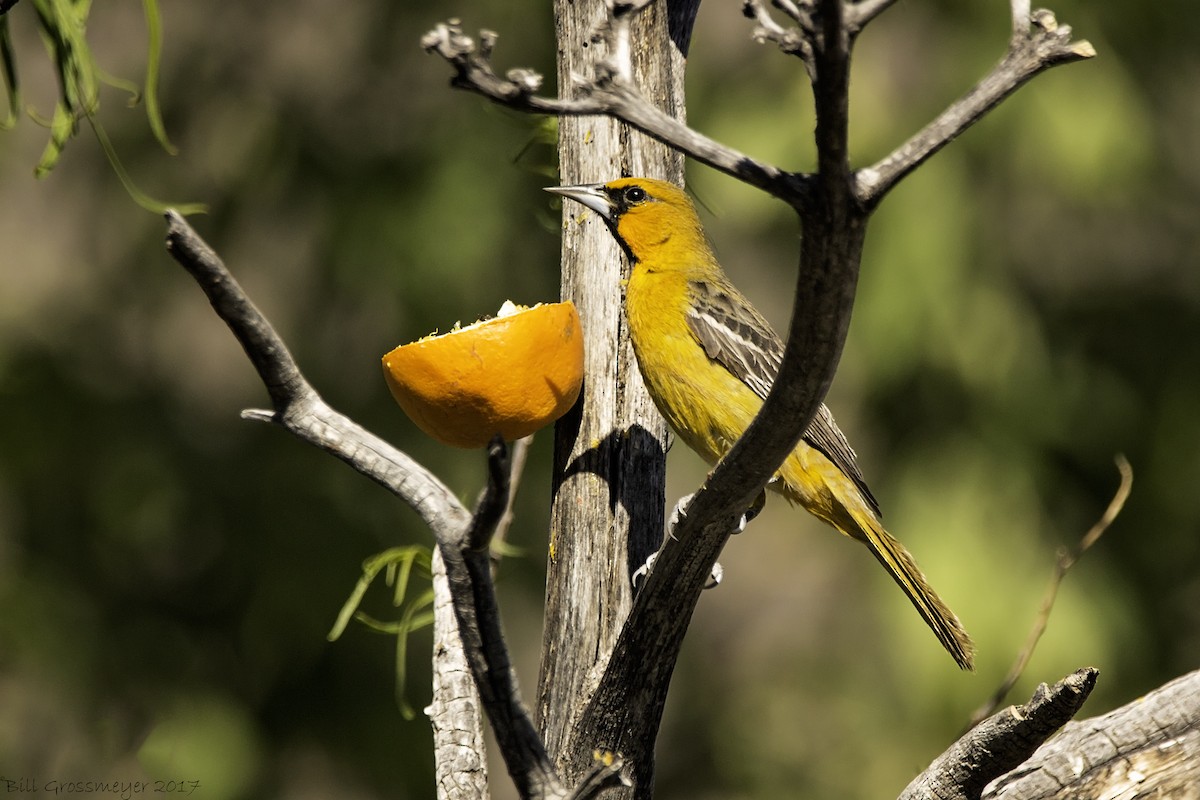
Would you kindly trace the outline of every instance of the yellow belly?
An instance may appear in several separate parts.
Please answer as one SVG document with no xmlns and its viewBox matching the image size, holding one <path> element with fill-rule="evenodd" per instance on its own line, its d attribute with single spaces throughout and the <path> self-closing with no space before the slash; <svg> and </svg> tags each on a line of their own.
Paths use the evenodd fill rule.
<svg viewBox="0 0 1200 800">
<path fill-rule="evenodd" d="M 750 424 L 763 402 L 748 386 L 722 366 L 709 358 L 686 322 L 687 283 L 674 275 L 636 272 L 627 286 L 626 302 L 631 338 L 646 387 L 660 412 L 681 440 L 712 465 L 726 454 Z M 853 535 L 857 532 L 843 507 L 848 503 L 863 505 L 852 482 L 820 452 L 801 441 L 781 467 L 770 487 L 841 531 Z"/>
<path fill-rule="evenodd" d="M 726 454 L 757 413 L 763 402 L 747 386 L 718 364 L 710 360 L 689 327 L 685 316 L 687 283 L 674 276 L 635 273 L 627 288 L 626 305 L 632 342 L 647 389 L 659 410 L 679 437 L 703 458 L 713 464 Z"/>
</svg>

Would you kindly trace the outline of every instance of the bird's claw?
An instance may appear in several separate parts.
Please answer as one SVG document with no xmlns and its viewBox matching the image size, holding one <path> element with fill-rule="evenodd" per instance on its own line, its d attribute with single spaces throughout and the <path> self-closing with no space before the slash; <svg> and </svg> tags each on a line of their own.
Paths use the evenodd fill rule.
<svg viewBox="0 0 1200 800">
<path fill-rule="evenodd" d="M 642 566 L 635 570 L 631 577 L 631 582 L 635 592 L 639 587 L 639 582 L 648 578 L 658 557 L 657 552 L 650 555 Z M 715 587 L 720 584 L 723 578 L 723 568 L 718 561 L 712 565 L 708 582 L 705 584 L 704 589 L 710 589 Z"/>
<path fill-rule="evenodd" d="M 644 564 L 632 573 L 631 580 L 632 585 L 635 591 L 638 587 L 639 580 L 644 580 L 648 577 L 658 556 L 658 552 L 651 554 L 646 560 Z"/>
<path fill-rule="evenodd" d="M 686 509 L 694 496 L 694 493 L 683 496 L 675 505 L 668 522 L 667 529 L 670 536 L 674 539 L 674 531 L 682 520 L 686 517 Z"/>
<path fill-rule="evenodd" d="M 764 489 L 756 498 L 739 520 L 738 524 L 732 532 L 734 535 L 742 533 L 750 522 L 756 518 L 761 512 L 765 506 L 766 497 Z"/>
</svg>

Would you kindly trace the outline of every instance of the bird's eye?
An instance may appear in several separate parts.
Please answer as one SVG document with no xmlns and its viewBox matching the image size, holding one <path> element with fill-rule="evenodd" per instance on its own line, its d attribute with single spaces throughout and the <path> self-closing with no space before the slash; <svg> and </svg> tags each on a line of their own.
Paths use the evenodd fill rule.
<svg viewBox="0 0 1200 800">
<path fill-rule="evenodd" d="M 624 196 L 626 201 L 631 204 L 634 204 L 642 202 L 646 200 L 648 196 L 645 190 L 639 186 L 631 186 L 625 190 Z"/>
</svg>

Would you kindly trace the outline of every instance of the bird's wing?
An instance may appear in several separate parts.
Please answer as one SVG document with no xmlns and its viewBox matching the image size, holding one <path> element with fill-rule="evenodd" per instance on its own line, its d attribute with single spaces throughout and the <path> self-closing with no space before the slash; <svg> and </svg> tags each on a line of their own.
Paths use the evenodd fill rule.
<svg viewBox="0 0 1200 800">
<path fill-rule="evenodd" d="M 784 346 L 769 324 L 734 287 L 706 281 L 690 281 L 690 302 L 687 312 L 687 323 L 709 358 L 739 379 L 761 398 L 765 399 L 777 375 L 782 362 Z M 819 451 L 856 484 L 877 516 L 880 509 L 857 465 L 855 454 L 825 405 L 821 404 L 804 435 L 804 440 Z"/>
<path fill-rule="evenodd" d="M 767 322 L 735 288 L 704 281 L 689 281 L 690 302 L 687 312 L 687 324 L 711 360 L 719 364 L 748 386 L 760 397 L 765 399 L 776 377 L 782 362 L 783 345 Z"/>
</svg>

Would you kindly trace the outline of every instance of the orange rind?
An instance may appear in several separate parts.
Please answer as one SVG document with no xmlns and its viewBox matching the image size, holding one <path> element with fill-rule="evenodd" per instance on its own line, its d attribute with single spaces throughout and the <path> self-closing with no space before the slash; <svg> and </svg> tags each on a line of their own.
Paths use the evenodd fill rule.
<svg viewBox="0 0 1200 800">
<path fill-rule="evenodd" d="M 498 433 L 509 441 L 522 438 L 555 421 L 574 405 L 583 381 L 583 336 L 577 311 L 571 301 L 525 307 L 506 302 L 497 316 L 440 335 L 434 334 L 392 350 L 382 358 L 385 378 L 396 402 L 420 429 L 441 443 L 464 448 L 482 448 Z"/>
</svg>

